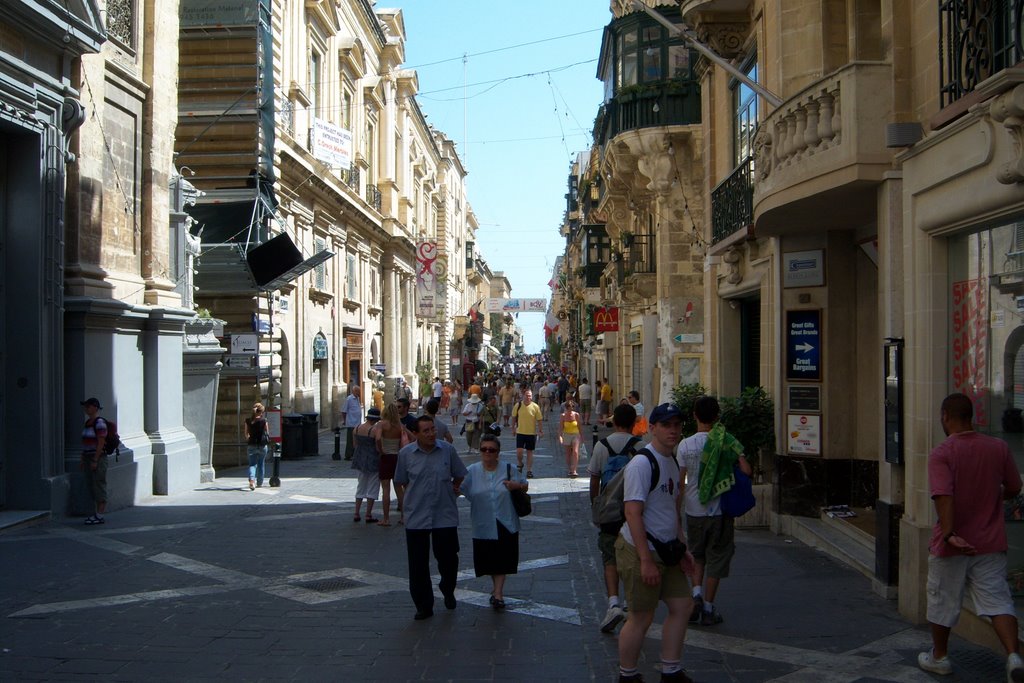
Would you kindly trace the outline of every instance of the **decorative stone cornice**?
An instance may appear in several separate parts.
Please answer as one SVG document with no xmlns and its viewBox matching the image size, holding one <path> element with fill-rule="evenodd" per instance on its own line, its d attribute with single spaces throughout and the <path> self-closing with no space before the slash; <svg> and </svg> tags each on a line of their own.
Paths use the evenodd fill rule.
<svg viewBox="0 0 1024 683">
<path fill-rule="evenodd" d="M 1002 123 L 1009 133 L 1013 141 L 1015 153 L 1013 159 L 1000 167 L 996 174 L 997 181 L 1004 184 L 1013 184 L 1024 182 L 1024 85 L 1018 85 L 999 95 L 993 99 L 989 109 L 992 119 L 998 123 Z"/>
</svg>

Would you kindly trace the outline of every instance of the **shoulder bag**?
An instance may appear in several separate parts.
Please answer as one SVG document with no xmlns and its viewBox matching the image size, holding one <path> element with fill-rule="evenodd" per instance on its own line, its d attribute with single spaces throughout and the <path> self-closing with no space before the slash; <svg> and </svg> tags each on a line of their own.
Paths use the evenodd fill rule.
<svg viewBox="0 0 1024 683">
<path fill-rule="evenodd" d="M 532 514 L 532 503 L 530 495 L 527 491 L 517 489 L 509 491 L 514 509 L 519 517 L 524 517 Z M 507 473 L 506 480 L 513 481 L 511 474 L 511 465 L 507 462 Z"/>
</svg>

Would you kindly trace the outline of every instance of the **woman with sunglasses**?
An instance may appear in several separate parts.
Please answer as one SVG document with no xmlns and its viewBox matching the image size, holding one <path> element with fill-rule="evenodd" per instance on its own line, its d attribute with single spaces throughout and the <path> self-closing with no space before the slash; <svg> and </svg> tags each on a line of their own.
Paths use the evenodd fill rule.
<svg viewBox="0 0 1024 683">
<path fill-rule="evenodd" d="M 469 466 L 467 475 L 459 490 L 470 501 L 473 532 L 473 558 L 476 577 L 490 575 L 494 588 L 489 602 L 496 611 L 504 608 L 503 590 L 507 574 L 518 573 L 520 520 L 513 506 L 510 491 L 528 489 L 528 481 L 511 463 L 500 461 L 500 445 L 497 436 L 486 434 L 480 440 L 480 461 Z"/>
</svg>

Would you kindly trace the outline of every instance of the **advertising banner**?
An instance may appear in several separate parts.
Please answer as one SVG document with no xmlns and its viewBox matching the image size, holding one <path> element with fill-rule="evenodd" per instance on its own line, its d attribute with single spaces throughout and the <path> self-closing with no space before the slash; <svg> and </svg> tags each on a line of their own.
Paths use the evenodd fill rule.
<svg viewBox="0 0 1024 683">
<path fill-rule="evenodd" d="M 618 307 L 599 307 L 594 309 L 593 316 L 593 329 L 595 333 L 616 332 L 619 330 L 619 311 Z"/>
<path fill-rule="evenodd" d="M 496 298 L 489 298 L 487 301 L 486 311 L 492 313 L 505 312 L 509 313 L 518 312 L 545 312 L 547 309 L 547 300 L 542 298 L 538 299 L 532 298 L 512 298 L 508 299 Z"/>
<path fill-rule="evenodd" d="M 437 243 L 433 241 L 423 241 L 418 244 L 417 250 L 416 293 L 417 315 L 421 317 L 434 317 L 437 309 L 437 275 L 434 270 L 438 255 Z"/>
<path fill-rule="evenodd" d="M 332 167 L 339 167 L 343 170 L 351 170 L 352 148 L 352 136 L 351 132 L 322 119 L 314 118 L 311 130 L 311 151 L 314 157 L 325 164 Z"/>
</svg>

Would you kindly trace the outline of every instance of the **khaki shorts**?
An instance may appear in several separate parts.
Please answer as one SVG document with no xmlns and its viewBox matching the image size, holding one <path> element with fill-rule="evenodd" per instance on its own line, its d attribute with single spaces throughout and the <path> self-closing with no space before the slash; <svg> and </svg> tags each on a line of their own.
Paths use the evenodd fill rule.
<svg viewBox="0 0 1024 683">
<path fill-rule="evenodd" d="M 1007 557 L 1005 552 L 969 556 L 939 557 L 928 555 L 927 595 L 927 620 L 932 623 L 948 627 L 954 627 L 958 621 L 965 593 L 971 598 L 975 614 L 981 616 L 1016 615 L 1015 609 L 1007 580 Z"/>
<path fill-rule="evenodd" d="M 710 517 L 686 517 L 688 546 L 697 563 L 704 565 L 706 577 L 719 578 L 728 578 L 731 560 L 735 552 L 734 529 L 734 518 L 719 515 Z"/>
<path fill-rule="evenodd" d="M 661 574 L 661 580 L 658 585 L 650 586 L 642 582 L 639 557 L 634 547 L 625 541 L 621 534 L 615 543 L 617 569 L 625 589 L 625 597 L 630 609 L 636 612 L 653 612 L 657 607 L 659 601 L 680 598 L 688 599 L 691 591 L 689 580 L 678 565 L 667 569 L 655 552 L 651 551 L 655 562 Z"/>
</svg>

